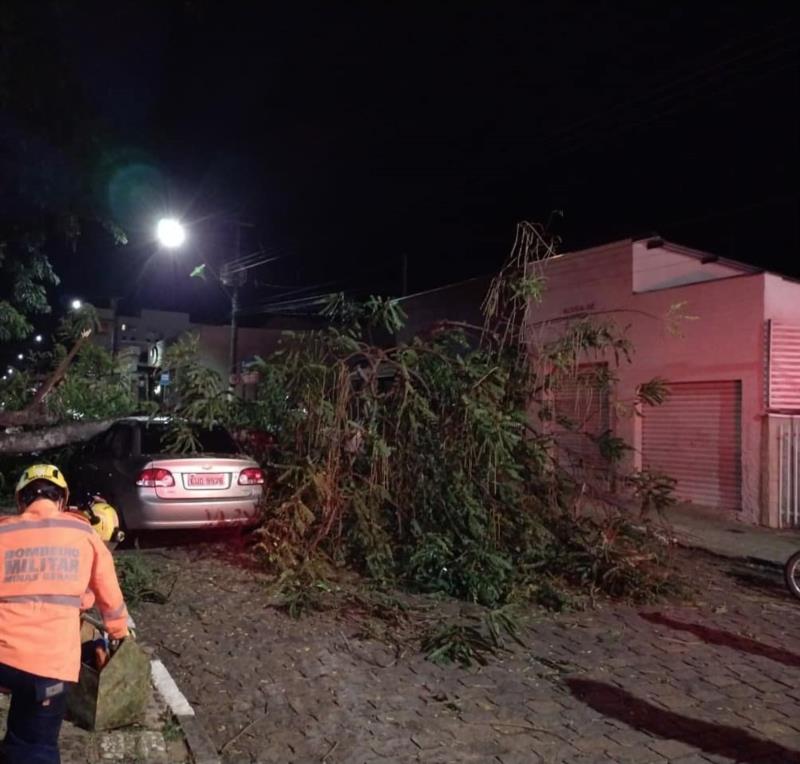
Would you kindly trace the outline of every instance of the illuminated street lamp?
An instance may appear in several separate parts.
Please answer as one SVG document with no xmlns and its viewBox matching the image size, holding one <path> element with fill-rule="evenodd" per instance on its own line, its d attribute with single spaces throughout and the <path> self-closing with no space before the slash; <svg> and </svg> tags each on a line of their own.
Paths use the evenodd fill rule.
<svg viewBox="0 0 800 764">
<path fill-rule="evenodd" d="M 21 361 L 24 360 L 24 355 L 21 353 L 20 352 L 17 356 L 17 359 Z"/>
<path fill-rule="evenodd" d="M 229 354 L 229 373 L 235 374 L 237 366 L 237 317 L 239 305 L 239 290 L 245 283 L 248 269 L 269 261 L 269 259 L 261 257 L 261 252 L 244 258 L 240 258 L 240 248 L 241 228 L 252 224 L 234 220 L 236 227 L 236 256 L 232 260 L 225 262 L 219 274 L 206 264 L 196 267 L 192 274 L 203 275 L 207 269 L 219 281 L 231 300 Z M 171 249 L 179 248 L 186 242 L 187 234 L 184 225 L 176 217 L 166 217 L 159 220 L 156 229 L 156 237 L 161 246 Z"/>
<path fill-rule="evenodd" d="M 169 249 L 179 248 L 183 245 L 186 239 L 186 230 L 182 223 L 176 218 L 169 218 L 159 219 L 156 229 L 156 235 L 157 239 L 162 246 Z"/>
<path fill-rule="evenodd" d="M 71 301 L 70 305 L 72 309 L 73 310 L 77 311 L 81 309 L 82 307 L 82 302 L 81 300 L 76 298 Z"/>
<path fill-rule="evenodd" d="M 35 334 L 34 340 L 36 343 L 40 343 L 43 341 L 43 337 L 41 334 L 37 334 L 36 336 Z"/>
</svg>

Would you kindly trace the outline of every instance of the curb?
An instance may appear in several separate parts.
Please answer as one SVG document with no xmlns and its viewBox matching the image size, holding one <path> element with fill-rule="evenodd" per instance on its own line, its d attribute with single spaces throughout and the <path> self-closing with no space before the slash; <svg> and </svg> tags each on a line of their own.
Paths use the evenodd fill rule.
<svg viewBox="0 0 800 764">
<path fill-rule="evenodd" d="M 221 764 L 221 759 L 207 734 L 197 718 L 194 710 L 179 688 L 163 663 L 157 658 L 151 660 L 152 679 L 153 684 L 168 706 L 179 724 L 195 764 Z"/>
<path fill-rule="evenodd" d="M 718 548 L 711 548 L 700 543 L 693 542 L 685 538 L 677 538 L 676 543 L 683 548 L 700 550 L 716 557 L 733 560 L 738 560 L 779 571 L 783 569 L 783 564 L 773 560 L 749 555 L 745 555 L 722 551 Z"/>
</svg>

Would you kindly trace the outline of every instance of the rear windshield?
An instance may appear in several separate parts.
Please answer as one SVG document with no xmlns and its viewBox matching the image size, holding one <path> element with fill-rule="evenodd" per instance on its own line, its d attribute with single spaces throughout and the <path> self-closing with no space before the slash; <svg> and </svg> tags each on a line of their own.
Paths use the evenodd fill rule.
<svg viewBox="0 0 800 764">
<path fill-rule="evenodd" d="M 195 434 L 199 441 L 199 451 L 207 453 L 234 454 L 239 453 L 239 449 L 229 432 L 222 427 L 210 429 L 195 428 Z M 153 424 L 143 426 L 141 437 L 141 454 L 155 454 L 168 452 L 163 442 L 167 440 L 168 428 L 165 424 Z"/>
</svg>

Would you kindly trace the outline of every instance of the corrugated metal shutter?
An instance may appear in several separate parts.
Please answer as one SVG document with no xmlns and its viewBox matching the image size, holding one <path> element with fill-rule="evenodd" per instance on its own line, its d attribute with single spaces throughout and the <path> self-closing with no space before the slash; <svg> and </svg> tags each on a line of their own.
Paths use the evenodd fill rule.
<svg viewBox="0 0 800 764">
<path fill-rule="evenodd" d="M 768 408 L 777 411 L 800 411 L 800 326 L 769 321 L 768 383 Z"/>
<path fill-rule="evenodd" d="M 607 370 L 605 364 L 583 366 L 574 378 L 563 382 L 553 396 L 553 410 L 555 417 L 554 433 L 562 465 L 571 467 L 572 471 L 585 470 L 604 473 L 608 467 L 597 446 L 587 435 L 598 437 L 610 429 L 610 406 L 608 385 L 603 383 Z"/>
<path fill-rule="evenodd" d="M 642 467 L 670 475 L 677 480 L 676 494 L 684 500 L 728 510 L 741 510 L 741 385 L 739 381 L 675 383 L 670 385 L 670 397 L 660 406 L 645 409 L 643 416 Z"/>
</svg>

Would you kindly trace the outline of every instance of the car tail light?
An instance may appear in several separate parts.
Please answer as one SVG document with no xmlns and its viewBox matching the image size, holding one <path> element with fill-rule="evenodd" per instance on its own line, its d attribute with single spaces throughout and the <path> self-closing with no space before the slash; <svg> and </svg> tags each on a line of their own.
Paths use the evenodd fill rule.
<svg viewBox="0 0 800 764">
<path fill-rule="evenodd" d="M 173 475 L 168 470 L 161 468 L 149 468 L 142 471 L 136 481 L 136 486 L 149 487 L 172 487 L 176 484 Z"/>
<path fill-rule="evenodd" d="M 244 468 L 239 475 L 238 483 L 241 485 L 263 485 L 265 482 L 265 477 L 263 471 L 259 468 Z"/>
</svg>

